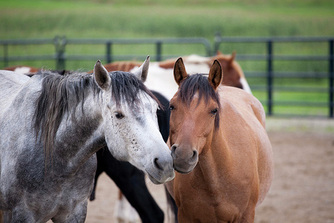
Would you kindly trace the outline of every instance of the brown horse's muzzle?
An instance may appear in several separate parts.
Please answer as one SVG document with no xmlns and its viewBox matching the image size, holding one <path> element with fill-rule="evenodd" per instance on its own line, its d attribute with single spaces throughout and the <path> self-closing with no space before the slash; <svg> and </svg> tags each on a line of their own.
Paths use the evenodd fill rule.
<svg viewBox="0 0 334 223">
<path fill-rule="evenodd" d="M 198 161 L 198 151 L 190 146 L 173 144 L 171 148 L 171 154 L 173 159 L 174 165 L 174 169 L 178 172 L 183 174 L 188 173 L 192 171 L 196 165 Z"/>
</svg>

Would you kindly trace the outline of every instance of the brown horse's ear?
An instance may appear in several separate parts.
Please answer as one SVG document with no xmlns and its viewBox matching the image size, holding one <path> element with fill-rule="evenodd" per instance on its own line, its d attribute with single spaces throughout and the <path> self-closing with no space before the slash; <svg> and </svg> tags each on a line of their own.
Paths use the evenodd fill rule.
<svg viewBox="0 0 334 223">
<path fill-rule="evenodd" d="M 222 82 L 223 76 L 222 68 L 220 62 L 217 60 L 216 59 L 213 63 L 213 64 L 210 69 L 209 76 L 208 78 L 209 82 L 215 90 L 220 84 Z"/>
<path fill-rule="evenodd" d="M 182 81 L 188 77 L 183 61 L 181 57 L 179 58 L 178 58 L 174 65 L 174 78 L 177 84 L 180 85 Z"/>
<path fill-rule="evenodd" d="M 236 51 L 233 51 L 231 56 L 228 62 L 228 65 L 231 66 L 232 66 L 232 64 L 235 59 L 236 55 Z"/>
<path fill-rule="evenodd" d="M 219 50 L 217 50 L 216 55 L 218 56 L 223 55 L 221 51 Z"/>
</svg>

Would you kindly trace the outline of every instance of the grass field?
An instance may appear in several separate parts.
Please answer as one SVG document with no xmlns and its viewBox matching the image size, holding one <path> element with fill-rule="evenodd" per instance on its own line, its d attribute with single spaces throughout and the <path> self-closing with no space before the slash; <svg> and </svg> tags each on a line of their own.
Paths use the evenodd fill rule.
<svg viewBox="0 0 334 223">
<path fill-rule="evenodd" d="M 334 18 L 333 12 L 334 2 L 329 0 L 298 0 L 294 1 L 286 0 L 279 1 L 275 0 L 267 1 L 255 0 L 249 1 L 245 0 L 229 1 L 208 0 L 178 1 L 128 0 L 124 1 L 118 0 L 63 1 L 49 0 L 13 0 L 9 1 L 0 0 L 0 19 L 1 28 L 0 39 L 53 37 L 57 35 L 63 35 L 74 38 L 85 37 L 93 38 L 106 37 L 110 38 L 167 37 L 203 37 L 213 40 L 215 32 L 221 32 L 223 36 L 334 36 L 333 24 Z"/>
<path fill-rule="evenodd" d="M 65 36 L 69 38 L 125 38 L 178 37 L 203 37 L 213 43 L 217 31 L 224 37 L 295 36 L 334 36 L 334 0 L 273 0 L 269 1 L 261 0 L 192 0 L 87 0 L 83 1 L 75 0 L 13 0 L 9 1 L 0 0 L 0 40 L 15 39 L 46 38 L 52 38 L 56 36 Z M 328 55 L 327 43 L 307 43 L 295 44 L 283 43 L 275 46 L 274 53 L 280 55 Z M 278 61 L 274 63 L 274 71 L 315 72 L 328 72 L 328 65 L 326 61 Z M 328 95 L 325 91 L 310 94 L 302 92 L 275 92 L 273 100 L 282 101 L 295 101 L 328 102 Z M 315 78 L 304 79 L 275 78 L 275 87 L 319 87 L 324 89 L 328 87 L 328 80 Z M 28 55 L 45 55 L 54 54 L 54 46 L 48 46 L 38 47 L 34 46 L 10 46 L 8 50 L 9 56 Z M 281 106 L 275 108 L 274 112 L 316 115 L 327 115 L 328 109 L 324 107 L 301 107 Z M 260 45 L 222 44 L 220 50 L 228 54 L 235 50 L 240 54 L 263 54 L 266 50 Z M 102 55 L 106 52 L 104 46 L 91 45 L 93 46 L 70 46 L 66 48 L 66 53 L 70 55 Z M 113 53 L 117 55 L 130 54 L 152 54 L 154 47 L 147 45 L 142 46 L 114 46 Z M 177 45 L 162 48 L 166 54 L 188 55 L 193 53 L 204 54 L 203 49 L 192 45 L 188 47 Z M 259 61 L 240 61 L 242 68 L 246 71 L 265 71 L 267 63 Z M 54 69 L 55 65 L 54 61 L 17 61 L 8 65 L 23 64 Z M 67 63 L 67 69 L 80 69 L 87 70 L 92 67 L 93 61 L 76 61 Z M 249 78 L 251 87 L 260 84 L 265 85 L 266 81 L 262 78 Z M 263 101 L 267 100 L 266 95 L 262 90 L 255 90 L 253 94 Z M 4 53 L 4 49 L 0 47 L 0 58 Z M 0 61 L 0 67 L 4 67 L 4 62 Z"/>
</svg>

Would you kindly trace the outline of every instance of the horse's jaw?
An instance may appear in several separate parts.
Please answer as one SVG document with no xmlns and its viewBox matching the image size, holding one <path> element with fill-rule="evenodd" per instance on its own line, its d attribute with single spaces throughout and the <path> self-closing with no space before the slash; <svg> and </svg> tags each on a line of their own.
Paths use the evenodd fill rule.
<svg viewBox="0 0 334 223">
<path fill-rule="evenodd" d="M 152 183 L 157 184 L 163 184 L 168 182 L 174 179 L 175 175 L 174 170 L 172 173 L 169 177 L 165 177 L 164 179 L 156 180 L 158 179 L 154 177 L 150 174 L 149 173 L 148 171 L 145 172 L 149 175 L 148 176 Z"/>
<path fill-rule="evenodd" d="M 174 178 L 173 160 L 169 149 L 167 145 L 164 141 L 160 133 L 155 119 L 148 114 L 148 112 L 143 112 L 142 114 L 138 114 L 138 117 L 134 116 L 132 120 L 130 115 L 125 115 L 126 118 L 114 120 L 114 126 L 118 128 L 109 127 L 105 132 L 105 137 L 108 149 L 113 156 L 118 160 L 127 161 L 139 169 L 147 173 L 152 182 L 156 184 L 161 184 L 171 180 Z M 124 114 L 132 114 L 130 113 L 126 113 L 124 108 Z"/>
<path fill-rule="evenodd" d="M 174 179 L 175 175 L 173 165 L 173 160 L 170 154 L 170 152 L 167 146 L 166 144 L 167 153 L 163 155 L 161 154 L 160 153 L 159 158 L 155 158 L 151 161 L 148 162 L 154 162 L 147 165 L 145 165 L 144 169 L 145 171 L 148 175 L 150 180 L 155 184 L 161 184 L 165 183 Z M 157 157 L 159 156 L 154 156 Z"/>
<path fill-rule="evenodd" d="M 126 161 L 128 161 L 139 169 L 143 171 L 148 175 L 150 180 L 155 184 L 162 184 L 174 179 L 175 175 L 173 165 L 173 160 L 170 151 L 168 147 L 165 143 L 161 143 L 155 142 L 157 143 L 148 144 L 147 147 L 152 149 L 149 149 L 150 153 L 143 153 L 134 158 L 133 156 L 129 157 Z"/>
</svg>

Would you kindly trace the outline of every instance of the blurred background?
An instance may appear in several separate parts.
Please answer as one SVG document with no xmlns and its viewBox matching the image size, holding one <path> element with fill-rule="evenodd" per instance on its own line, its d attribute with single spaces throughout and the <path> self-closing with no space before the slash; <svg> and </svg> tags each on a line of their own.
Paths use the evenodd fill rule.
<svg viewBox="0 0 334 223">
<path fill-rule="evenodd" d="M 154 62 L 192 54 L 203 56 L 214 56 L 218 50 L 224 54 L 236 53 L 236 59 L 244 71 L 253 93 L 262 103 L 268 115 L 267 127 L 274 147 L 276 172 L 272 190 L 258 213 L 256 222 L 334 222 L 334 161 L 333 80 L 334 0 L 144 0 L 0 0 L 0 69 L 11 66 L 22 65 L 48 69 L 58 69 L 90 71 L 98 58 L 104 63 L 122 60 L 142 61 L 149 54 Z M 112 210 L 111 203 L 98 203 L 98 199 L 90 205 L 88 222 L 109 222 L 108 215 Z M 109 189 L 101 182 L 101 187 L 105 188 L 104 197 L 108 197 Z M 159 194 L 159 189 L 155 189 L 157 199 L 163 195 Z M 105 179 L 107 185 L 111 180 Z"/>
<path fill-rule="evenodd" d="M 98 58 L 104 63 L 123 60 L 143 60 L 149 54 L 152 60 L 163 60 L 193 54 L 204 56 L 214 56 L 218 50 L 224 54 L 230 54 L 235 50 L 237 59 L 245 73 L 253 93 L 263 104 L 269 115 L 285 115 L 333 117 L 333 73 L 334 1 L 330 0 L 236 0 L 232 1 L 222 0 L 101 0 L 10 0 L 12 1 L 0 0 L 0 68 L 18 65 L 27 65 L 39 68 L 90 71 Z"/>
</svg>

